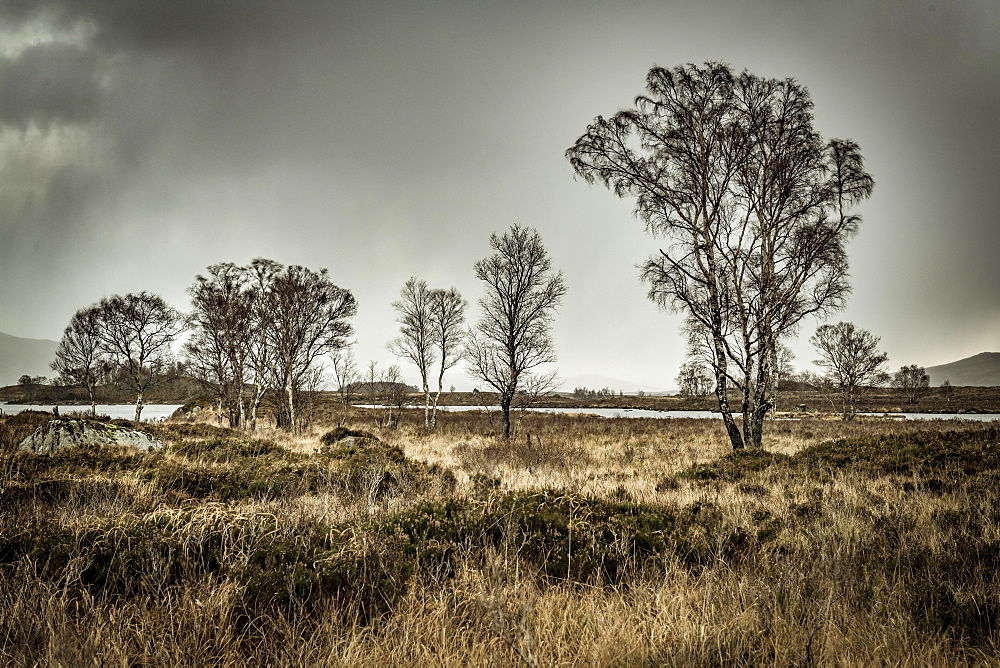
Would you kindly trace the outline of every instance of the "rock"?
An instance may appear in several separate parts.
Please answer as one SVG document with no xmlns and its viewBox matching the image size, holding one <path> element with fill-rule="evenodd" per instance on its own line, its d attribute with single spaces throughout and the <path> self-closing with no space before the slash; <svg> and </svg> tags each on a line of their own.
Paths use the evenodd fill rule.
<svg viewBox="0 0 1000 668">
<path fill-rule="evenodd" d="M 20 443 L 18 450 L 42 454 L 77 445 L 123 445 L 145 451 L 164 447 L 164 443 L 143 432 L 117 426 L 112 424 L 82 419 L 53 419 L 38 428 L 35 432 Z"/>
</svg>

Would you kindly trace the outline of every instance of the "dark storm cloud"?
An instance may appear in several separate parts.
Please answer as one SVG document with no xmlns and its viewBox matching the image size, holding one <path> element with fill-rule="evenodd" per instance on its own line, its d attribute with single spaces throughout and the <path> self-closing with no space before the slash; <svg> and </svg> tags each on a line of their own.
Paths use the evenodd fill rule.
<svg viewBox="0 0 1000 668">
<path fill-rule="evenodd" d="M 387 2 L 200 0 L 0 0 L 0 30 L 31 25 L 34 32 L 0 64 L 0 283 L 29 296 L 0 303 L 0 332 L 55 338 L 75 308 L 112 292 L 150 288 L 183 308 L 186 284 L 209 263 L 265 256 L 325 268 L 359 296 L 359 358 L 379 357 L 394 328 L 390 304 L 410 274 L 440 286 L 457 285 L 473 303 L 478 296 L 470 265 L 488 251 L 487 236 L 515 222 L 538 227 L 571 285 L 559 322 L 566 376 L 623 358 L 621 373 L 672 378 L 684 352 L 675 322 L 645 301 L 633 267 L 657 247 L 611 194 L 574 181 L 562 153 L 593 118 L 630 104 L 650 66 L 721 60 L 765 76 L 796 77 L 814 93 L 819 132 L 858 140 L 877 181 L 875 197 L 862 208 L 866 223 L 850 250 L 856 290 L 845 318 L 881 336 L 899 363 L 923 362 L 921 349 L 941 351 L 928 365 L 997 345 L 963 334 L 1000 314 L 1000 263 L 992 262 L 1000 231 L 988 192 L 996 180 L 999 14 L 995 0 L 950 2 L 935 8 L 905 2 L 630 2 Z M 614 356 L 600 353 L 602 340 L 625 342 Z M 44 314 L 31 306 L 44 296 L 53 306 Z M 801 367 L 814 357 L 806 344 L 798 356 Z M 596 304 L 610 310 L 594 318 Z"/>
<path fill-rule="evenodd" d="M 47 43 L 28 47 L 13 57 L 0 59 L 0 123 L 24 127 L 32 123 L 48 125 L 54 122 L 67 123 L 83 122 L 92 118 L 97 112 L 101 96 L 96 55 L 73 44 Z"/>
<path fill-rule="evenodd" d="M 308 33 L 312 29 L 331 30 L 331 20 L 350 11 L 356 3 L 315 0 L 298 0 L 292 3 L 273 2 L 269 0 L 129 0 L 125 1 L 93 0 L 49 0 L 40 2 L 28 1 L 6 3 L 0 10 L 0 17 L 17 23 L 41 18 L 51 25 L 66 29 L 80 22 L 91 23 L 95 29 L 94 44 L 104 51 L 145 52 L 179 49 L 194 49 L 222 54 L 244 47 L 257 45 L 294 44 L 288 41 L 294 34 Z"/>
</svg>

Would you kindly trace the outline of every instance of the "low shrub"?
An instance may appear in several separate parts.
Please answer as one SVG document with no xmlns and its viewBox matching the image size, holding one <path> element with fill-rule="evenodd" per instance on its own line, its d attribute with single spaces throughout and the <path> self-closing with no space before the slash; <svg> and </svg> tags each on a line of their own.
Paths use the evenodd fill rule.
<svg viewBox="0 0 1000 668">
<path fill-rule="evenodd" d="M 209 577 L 234 583 L 239 599 L 235 610 L 245 623 L 289 607 L 315 609 L 336 602 L 353 606 L 363 621 L 389 611 L 408 586 L 413 566 L 389 545 L 370 541 L 355 545 L 343 533 L 331 532 L 320 526 L 310 526 L 293 533 L 272 517 L 257 518 L 225 513 L 204 516 L 188 513 L 173 515 L 129 516 L 71 531 L 51 521 L 37 521 L 17 529 L 0 528 L 0 571 L 25 559 L 36 564 L 37 577 L 92 596 L 134 599 L 164 596 L 195 579 Z"/>
<path fill-rule="evenodd" d="M 787 455 L 773 453 L 760 449 L 732 451 L 717 461 L 692 467 L 678 474 L 679 478 L 701 481 L 717 480 L 729 482 L 733 482 L 741 480 L 749 475 L 765 470 L 777 464 L 785 464 L 791 460 Z"/>
<path fill-rule="evenodd" d="M 334 429 L 326 433 L 319 439 L 322 446 L 335 446 L 338 442 L 348 438 L 361 439 L 378 442 L 378 438 L 367 432 L 350 429 L 342 426 L 339 426 Z"/>
<path fill-rule="evenodd" d="M 456 499 L 421 504 L 380 522 L 376 531 L 400 544 L 403 553 L 437 572 L 455 551 L 489 549 L 508 552 L 539 571 L 545 578 L 593 584 L 620 583 L 627 573 L 662 567 L 675 558 L 695 570 L 721 559 L 738 560 L 755 544 L 744 528 L 726 525 L 718 509 L 703 502 L 680 508 L 659 507 L 544 491 L 540 492 L 515 492 L 494 496 L 488 500 Z"/>
<path fill-rule="evenodd" d="M 169 449 L 171 453 L 189 458 L 217 462 L 239 461 L 248 458 L 255 458 L 270 455 L 284 455 L 291 454 L 288 450 L 279 446 L 269 439 L 249 439 L 240 437 L 224 436 L 215 436 L 205 440 L 186 440 L 171 445 Z"/>
<path fill-rule="evenodd" d="M 991 426 L 980 430 L 960 431 L 923 431 L 904 434 L 881 434 L 861 438 L 836 440 L 808 447 L 795 454 L 794 460 L 813 470 L 828 468 L 849 468 L 877 475 L 923 473 L 948 472 L 971 476 L 1000 470 L 1000 427 Z"/>
<path fill-rule="evenodd" d="M 759 450 L 734 451 L 713 462 L 692 467 L 677 474 L 678 478 L 705 481 L 737 482 L 753 474 L 773 469 L 790 474 L 799 473 L 813 478 L 825 476 L 831 469 L 849 470 L 873 476 L 906 475 L 919 477 L 924 481 L 911 484 L 911 488 L 941 492 L 949 487 L 948 477 L 959 478 L 964 485 L 976 478 L 995 480 L 1000 472 L 1000 427 L 991 426 L 979 430 L 928 431 L 894 434 L 878 434 L 855 438 L 834 440 L 807 447 L 790 456 Z"/>
</svg>

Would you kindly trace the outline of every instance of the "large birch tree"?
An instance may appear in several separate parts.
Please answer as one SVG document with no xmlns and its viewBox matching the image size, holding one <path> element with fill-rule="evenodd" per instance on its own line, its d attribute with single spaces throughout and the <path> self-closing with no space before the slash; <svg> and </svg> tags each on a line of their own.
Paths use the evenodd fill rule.
<svg viewBox="0 0 1000 668">
<path fill-rule="evenodd" d="M 794 80 L 765 79 L 747 72 L 736 75 L 727 64 L 708 63 L 703 66 L 687 65 L 669 69 L 654 67 L 647 73 L 646 94 L 636 97 L 633 106 L 606 118 L 598 116 L 566 154 L 578 177 L 607 186 L 616 196 L 635 200 L 635 214 L 664 246 L 641 267 L 652 300 L 662 307 L 681 312 L 705 331 L 720 411 L 733 448 L 760 447 L 764 419 L 775 403 L 780 342 L 793 334 L 804 317 L 841 309 L 849 292 L 845 244 L 856 232 L 861 219 L 852 208 L 871 194 L 874 180 L 864 169 L 859 147 L 851 140 L 825 140 L 813 128 L 813 104 L 806 89 Z M 728 386 L 738 389 L 738 405 L 730 403 Z M 733 413 L 743 414 L 742 426 Z"/>
</svg>

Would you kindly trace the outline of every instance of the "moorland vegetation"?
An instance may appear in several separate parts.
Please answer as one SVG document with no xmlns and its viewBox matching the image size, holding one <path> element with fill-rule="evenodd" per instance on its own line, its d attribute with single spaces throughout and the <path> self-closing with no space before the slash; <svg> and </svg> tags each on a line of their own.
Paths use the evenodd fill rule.
<svg viewBox="0 0 1000 668">
<path fill-rule="evenodd" d="M 0 427 L 0 656 L 10 665 L 98 663 L 360 665 L 634 664 L 669 665 L 868 663 L 962 664 L 997 661 L 1000 602 L 993 571 L 1000 552 L 1000 429 L 969 422 L 815 419 L 767 421 L 763 449 L 732 452 L 725 429 L 715 420 L 604 419 L 586 416 L 523 415 L 508 440 L 498 413 L 446 414 L 433 432 L 424 428 L 422 411 L 405 411 L 395 428 L 377 429 L 371 411 L 335 407 L 336 420 L 296 434 L 266 426 L 254 434 L 183 420 L 140 426 L 168 444 L 156 453 L 80 447 L 45 456 L 14 452 L 12 446 L 50 416 L 30 413 L 4 418 Z"/>
</svg>

